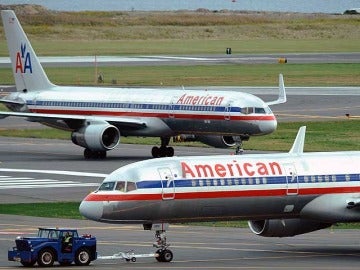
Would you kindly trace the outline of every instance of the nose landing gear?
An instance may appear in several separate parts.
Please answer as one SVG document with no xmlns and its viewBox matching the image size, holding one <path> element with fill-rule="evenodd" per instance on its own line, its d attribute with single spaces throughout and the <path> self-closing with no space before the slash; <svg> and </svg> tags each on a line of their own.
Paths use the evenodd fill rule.
<svg viewBox="0 0 360 270">
<path fill-rule="evenodd" d="M 166 231 L 164 230 L 156 230 L 155 234 L 155 238 L 156 240 L 153 245 L 155 247 L 159 249 L 155 252 L 159 255 L 156 258 L 157 261 L 162 262 L 168 262 L 172 261 L 173 257 L 173 255 L 172 251 L 167 248 L 171 245 L 166 242 Z"/>
</svg>

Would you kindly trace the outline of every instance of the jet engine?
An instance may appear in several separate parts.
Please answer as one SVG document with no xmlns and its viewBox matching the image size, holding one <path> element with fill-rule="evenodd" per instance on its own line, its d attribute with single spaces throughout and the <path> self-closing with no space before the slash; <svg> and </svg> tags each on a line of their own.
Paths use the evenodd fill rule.
<svg viewBox="0 0 360 270">
<path fill-rule="evenodd" d="M 88 125 L 83 127 L 78 130 L 73 132 L 71 137 L 74 144 L 84 147 L 92 151 L 107 151 L 112 149 L 116 147 L 120 141 L 120 132 L 116 127 L 105 122 L 99 123 L 91 123 Z"/>
<path fill-rule="evenodd" d="M 267 219 L 265 220 L 259 220 L 249 221 L 248 224 L 252 232 L 258 235 L 266 237 L 286 237 L 293 236 L 310 232 L 326 228 L 331 226 L 333 224 L 327 223 L 318 222 L 304 219 Z"/>
</svg>

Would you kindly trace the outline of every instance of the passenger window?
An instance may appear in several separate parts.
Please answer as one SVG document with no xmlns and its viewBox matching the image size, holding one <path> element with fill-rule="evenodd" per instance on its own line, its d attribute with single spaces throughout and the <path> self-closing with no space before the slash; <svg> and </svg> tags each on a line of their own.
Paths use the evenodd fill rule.
<svg viewBox="0 0 360 270">
<path fill-rule="evenodd" d="M 101 191 L 106 191 L 113 190 L 115 183 L 113 182 L 106 182 L 102 183 L 98 190 Z"/>
</svg>

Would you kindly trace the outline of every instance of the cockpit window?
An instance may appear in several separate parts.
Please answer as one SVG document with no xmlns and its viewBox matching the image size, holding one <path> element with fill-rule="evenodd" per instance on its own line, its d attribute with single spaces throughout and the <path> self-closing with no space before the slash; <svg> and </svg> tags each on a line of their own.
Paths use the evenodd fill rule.
<svg viewBox="0 0 360 270">
<path fill-rule="evenodd" d="M 129 182 L 131 181 L 127 182 L 127 192 L 129 192 L 137 189 L 136 184 L 135 182 Z"/>
<path fill-rule="evenodd" d="M 99 188 L 98 190 L 101 191 L 109 191 L 114 189 L 115 182 L 103 182 Z"/>
<path fill-rule="evenodd" d="M 242 108 L 241 108 L 240 112 L 243 114 L 251 114 L 253 113 L 258 114 L 262 114 L 269 113 L 269 110 L 265 109 L 267 108 L 259 107 L 244 107 Z"/>
<path fill-rule="evenodd" d="M 115 190 L 123 192 L 129 192 L 137 189 L 136 184 L 135 182 L 127 181 L 128 182 L 122 181 L 118 181 L 116 185 Z"/>
<path fill-rule="evenodd" d="M 116 186 L 115 190 L 122 191 L 120 192 L 125 192 L 125 182 L 123 181 L 118 181 L 116 185 Z"/>
<path fill-rule="evenodd" d="M 265 109 L 263 108 L 255 107 L 255 113 L 261 114 L 265 114 Z"/>
<path fill-rule="evenodd" d="M 243 107 L 245 108 L 241 108 L 241 113 L 244 114 L 249 114 L 253 113 L 253 107 Z"/>
</svg>

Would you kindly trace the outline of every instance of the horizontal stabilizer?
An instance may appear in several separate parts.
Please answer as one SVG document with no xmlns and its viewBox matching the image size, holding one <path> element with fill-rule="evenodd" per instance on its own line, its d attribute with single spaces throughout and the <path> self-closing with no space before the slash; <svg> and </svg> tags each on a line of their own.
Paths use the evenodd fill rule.
<svg viewBox="0 0 360 270">
<path fill-rule="evenodd" d="M 305 136 L 306 130 L 306 126 L 303 126 L 299 128 L 298 132 L 292 147 L 290 151 L 289 150 L 289 154 L 297 154 L 299 155 L 303 153 L 304 147 Z"/>
<path fill-rule="evenodd" d="M 269 102 L 266 102 L 268 106 L 279 104 L 285 103 L 287 101 L 286 92 L 284 84 L 283 75 L 281 74 L 279 74 L 279 95 L 277 100 Z"/>
<path fill-rule="evenodd" d="M 9 100 L 4 99 L 0 99 L 0 103 L 4 104 L 15 105 L 24 105 L 26 104 L 25 101 Z"/>
</svg>

